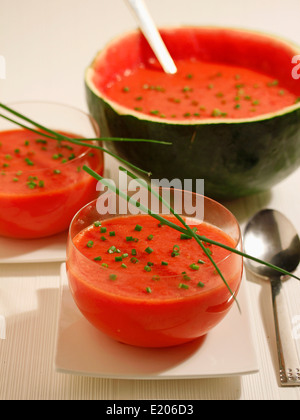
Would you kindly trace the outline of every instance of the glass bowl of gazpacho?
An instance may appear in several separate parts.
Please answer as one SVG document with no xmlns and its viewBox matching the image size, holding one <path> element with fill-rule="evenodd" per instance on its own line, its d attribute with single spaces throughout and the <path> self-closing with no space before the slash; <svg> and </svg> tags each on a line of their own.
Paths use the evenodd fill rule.
<svg viewBox="0 0 300 420">
<path fill-rule="evenodd" d="M 76 212 L 86 204 L 97 197 L 96 181 L 83 171 L 82 166 L 87 165 L 99 174 L 103 174 L 103 152 L 92 148 L 44 137 L 37 128 L 14 116 L 14 120 L 38 130 L 36 133 L 21 127 L 7 120 L 0 118 L 0 236 L 12 238 L 29 239 L 47 237 L 67 230 L 72 219 Z M 100 136 L 98 125 L 91 116 L 79 110 L 68 106 L 52 103 L 25 102 L 9 105 L 17 112 L 46 127 L 71 138 L 95 138 Z M 0 112 L 12 118 L 5 110 Z"/>
<path fill-rule="evenodd" d="M 195 239 L 188 236 L 147 214 L 137 214 L 128 208 L 126 212 L 118 197 L 116 206 L 113 198 L 109 205 L 112 211 L 104 214 L 100 200 L 102 195 L 79 211 L 73 219 L 70 226 L 67 253 L 67 272 L 71 294 L 77 306 L 85 318 L 99 330 L 113 339 L 126 344 L 142 347 L 167 347 L 186 343 L 205 335 L 223 319 L 236 301 L 242 277 L 243 263 L 241 256 L 231 250 L 241 248 L 241 234 L 239 224 L 231 212 L 214 200 L 191 192 L 185 192 L 185 199 L 201 198 L 205 217 L 195 218 L 195 210 L 182 210 L 181 215 L 189 226 L 199 235 L 229 246 L 231 251 L 206 241 L 202 242 L 207 252 L 202 249 Z M 163 214 L 164 218 L 182 227 L 179 221 L 171 214 Z M 212 257 L 223 276 L 223 280 L 207 255 Z"/>
</svg>

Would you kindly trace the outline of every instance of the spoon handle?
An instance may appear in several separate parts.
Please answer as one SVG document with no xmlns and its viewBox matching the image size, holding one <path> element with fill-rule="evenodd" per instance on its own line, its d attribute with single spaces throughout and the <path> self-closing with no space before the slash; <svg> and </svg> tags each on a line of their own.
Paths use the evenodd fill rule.
<svg viewBox="0 0 300 420">
<path fill-rule="evenodd" d="M 282 286 L 282 283 L 279 277 L 269 279 L 271 280 L 272 296 L 276 337 L 279 362 L 279 370 L 281 386 L 300 386 L 300 364 L 294 337 L 293 339 L 290 319 L 287 307 L 287 303 Z"/>
<path fill-rule="evenodd" d="M 133 11 L 139 23 L 141 29 L 144 35 L 149 43 L 155 54 L 158 60 L 166 73 L 173 74 L 177 73 L 177 69 L 161 37 L 149 12 L 143 0 L 126 0 L 126 1 Z"/>
</svg>

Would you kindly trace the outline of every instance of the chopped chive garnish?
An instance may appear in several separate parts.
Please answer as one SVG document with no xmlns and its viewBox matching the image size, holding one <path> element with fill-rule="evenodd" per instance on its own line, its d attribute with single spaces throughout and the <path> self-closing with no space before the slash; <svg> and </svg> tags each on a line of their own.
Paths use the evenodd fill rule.
<svg viewBox="0 0 300 420">
<path fill-rule="evenodd" d="M 102 241 L 106 241 L 108 239 L 106 237 L 102 236 L 100 238 Z"/>
<path fill-rule="evenodd" d="M 148 240 L 152 240 L 154 236 L 151 234 L 147 237 Z"/>
<path fill-rule="evenodd" d="M 180 247 L 178 245 L 174 245 L 173 248 L 171 255 L 172 257 L 176 257 L 176 256 L 180 255 Z"/>
<path fill-rule="evenodd" d="M 149 247 L 148 246 L 145 250 L 145 252 L 148 252 L 146 253 L 151 254 L 153 251 L 153 249 Z"/>
<path fill-rule="evenodd" d="M 202 288 L 203 286 L 204 288 L 204 282 L 203 284 L 200 280 L 197 285 L 197 286 Z"/>
<path fill-rule="evenodd" d="M 95 221 L 94 224 L 95 227 L 97 227 L 101 226 L 101 222 L 99 221 Z"/>
<path fill-rule="evenodd" d="M 122 256 L 116 256 L 115 259 L 116 262 L 119 262 L 123 260 Z"/>
<path fill-rule="evenodd" d="M 216 108 L 212 111 L 212 112 L 211 116 L 216 117 L 222 116 L 223 112 L 222 114 L 222 111 Z"/>
<path fill-rule="evenodd" d="M 113 237 L 114 235 L 115 237 L 115 231 L 110 231 L 109 234 L 109 236 Z"/>
<path fill-rule="evenodd" d="M 136 249 L 133 249 L 132 248 L 131 253 L 133 256 L 137 255 L 137 253 Z"/>
<path fill-rule="evenodd" d="M 109 277 L 110 280 L 116 280 L 117 279 L 117 275 L 115 274 L 110 274 Z"/>
<path fill-rule="evenodd" d="M 159 281 L 160 280 L 160 276 L 158 275 L 154 275 L 152 278 L 153 281 Z"/>
<path fill-rule="evenodd" d="M 122 258 L 127 258 L 128 257 L 128 253 L 124 253 L 123 255 L 122 253 Z"/>
<path fill-rule="evenodd" d="M 150 287 L 146 287 L 146 292 L 148 293 L 152 293 L 152 291 Z"/>
<path fill-rule="evenodd" d="M 135 264 L 139 262 L 139 261 L 136 257 L 132 257 L 130 260 L 131 262 Z"/>
<path fill-rule="evenodd" d="M 199 259 L 198 262 L 200 264 L 205 264 L 205 262 L 203 260 Z"/>
<path fill-rule="evenodd" d="M 210 255 L 212 255 L 212 250 L 208 248 L 205 248 L 207 253 Z"/>
<path fill-rule="evenodd" d="M 32 166 L 34 166 L 34 163 L 28 158 L 26 158 L 24 159 L 27 164 L 27 165 Z"/>
<path fill-rule="evenodd" d="M 31 181 L 27 182 L 27 184 L 28 188 L 32 189 L 36 188 L 37 184 L 33 181 Z"/>
<path fill-rule="evenodd" d="M 94 242 L 92 241 L 88 241 L 87 243 L 87 247 L 90 248 L 92 248 L 94 244 Z"/>
<path fill-rule="evenodd" d="M 57 169 L 56 169 L 52 172 L 55 174 L 61 174 L 61 171 Z"/>
<path fill-rule="evenodd" d="M 137 231 L 141 231 L 142 230 L 142 226 L 137 224 L 138 225 L 136 225 L 134 230 Z"/>
<path fill-rule="evenodd" d="M 178 287 L 182 289 L 189 289 L 189 286 L 183 283 L 179 283 L 179 286 Z"/>
<path fill-rule="evenodd" d="M 192 239 L 192 236 L 190 236 L 186 234 L 181 234 L 180 239 Z"/>
<path fill-rule="evenodd" d="M 190 87 L 189 86 L 185 86 L 182 90 L 184 92 L 191 92 L 193 89 Z"/>
<path fill-rule="evenodd" d="M 102 257 L 100 256 L 98 256 L 94 258 L 94 261 L 101 261 L 102 259 Z"/>
<path fill-rule="evenodd" d="M 274 80 L 272 81 L 267 83 L 267 85 L 268 87 L 277 86 L 279 82 L 277 81 L 279 80 Z"/>
<path fill-rule="evenodd" d="M 121 265 L 122 268 L 127 268 L 127 265 L 123 263 Z"/>
<path fill-rule="evenodd" d="M 100 230 L 101 233 L 106 233 L 107 232 L 107 228 L 105 227 L 101 227 Z"/>
<path fill-rule="evenodd" d="M 108 268 L 108 264 L 106 263 L 102 263 L 102 265 L 104 268 Z"/>
<path fill-rule="evenodd" d="M 199 270 L 199 268 L 200 268 L 198 264 L 196 264 L 194 263 L 190 265 L 190 268 L 193 270 Z"/>
<path fill-rule="evenodd" d="M 151 267 L 148 265 L 147 264 L 144 268 L 145 271 L 150 272 L 151 271 Z"/>
<path fill-rule="evenodd" d="M 167 263 L 169 262 L 163 261 L 162 260 L 161 265 L 166 266 L 170 263 Z"/>
<path fill-rule="evenodd" d="M 112 246 L 108 249 L 108 253 L 111 254 L 116 252 L 117 250 L 117 249 L 114 245 Z"/>
</svg>

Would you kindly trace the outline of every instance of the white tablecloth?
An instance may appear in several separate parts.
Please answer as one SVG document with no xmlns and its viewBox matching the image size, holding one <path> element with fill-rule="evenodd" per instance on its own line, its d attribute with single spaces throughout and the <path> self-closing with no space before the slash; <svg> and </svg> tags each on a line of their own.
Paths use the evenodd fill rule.
<svg viewBox="0 0 300 420">
<path fill-rule="evenodd" d="M 279 400 L 300 400 L 300 388 L 283 388 L 278 385 L 277 371 L 278 367 L 269 283 L 247 279 L 252 322 L 254 326 L 254 338 L 258 351 L 259 373 L 237 377 L 185 380 L 129 380 L 99 379 L 55 372 L 54 363 L 60 294 L 59 263 L 20 264 L 0 264 L 0 399 L 69 399 L 136 400 L 140 399 L 177 400 L 232 399 L 239 400 L 265 399 Z M 43 0 L 0 0 L 0 54 L 6 60 L 6 80 L 0 79 L 0 95 L 3 102 L 23 100 L 43 100 L 67 103 L 86 109 L 83 85 L 83 71 L 94 55 L 109 39 L 125 30 L 135 27 L 135 22 L 121 0 L 54 0 L 50 2 Z M 299 26 L 300 6 L 299 0 L 272 0 L 245 2 L 237 0 L 203 2 L 192 0 L 148 0 L 149 7 L 157 23 L 170 25 L 183 23 L 243 26 L 272 32 L 300 42 Z M 300 233 L 300 169 L 270 192 L 226 203 L 235 214 L 243 227 L 248 218 L 261 208 L 272 207 L 284 212 L 293 222 Z M 284 285 L 289 304 L 290 315 L 296 332 L 299 332 L 300 298 L 300 284 L 295 280 L 290 280 Z M 300 339 L 296 333 L 298 352 L 300 347 Z M 112 160 L 107 158 L 107 167 L 111 168 Z"/>
</svg>

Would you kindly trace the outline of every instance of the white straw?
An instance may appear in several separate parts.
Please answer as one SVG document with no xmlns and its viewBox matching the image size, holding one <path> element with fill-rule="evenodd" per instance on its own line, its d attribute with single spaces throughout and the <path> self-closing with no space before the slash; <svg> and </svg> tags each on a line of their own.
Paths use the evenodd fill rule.
<svg viewBox="0 0 300 420">
<path fill-rule="evenodd" d="M 148 10 L 143 0 L 125 0 L 132 10 L 134 14 L 137 19 L 140 28 L 151 47 L 162 67 L 165 72 L 171 74 L 175 74 L 177 70 L 176 66 L 165 45 Z"/>
</svg>

